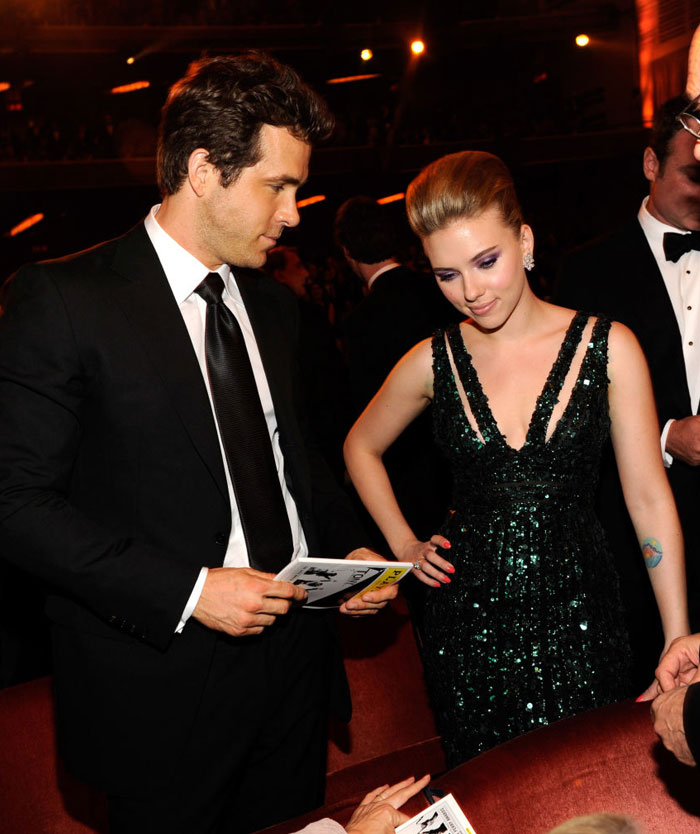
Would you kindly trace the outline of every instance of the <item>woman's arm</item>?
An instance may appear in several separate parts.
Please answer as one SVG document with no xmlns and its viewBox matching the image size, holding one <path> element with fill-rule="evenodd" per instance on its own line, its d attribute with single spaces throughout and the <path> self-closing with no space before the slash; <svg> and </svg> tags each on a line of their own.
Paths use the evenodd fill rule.
<svg viewBox="0 0 700 834">
<path fill-rule="evenodd" d="M 673 639 L 689 633 L 682 533 L 674 500 L 663 464 L 658 437 L 658 423 L 651 382 L 645 358 L 635 337 L 629 329 L 615 322 L 611 329 L 609 343 L 609 394 L 612 440 L 625 501 L 641 547 L 662 621 L 666 650 Z"/>
<path fill-rule="evenodd" d="M 452 565 L 435 553 L 435 546 L 449 547 L 447 540 L 439 536 L 433 536 L 430 542 L 422 542 L 417 539 L 400 510 L 382 459 L 383 454 L 402 432 L 428 405 L 432 398 L 432 356 L 430 339 L 420 343 L 401 359 L 350 431 L 343 447 L 347 470 L 360 497 L 381 531 L 395 556 L 402 561 L 421 562 L 423 567 L 415 576 L 433 587 L 450 580 L 442 571 L 453 572 Z"/>
</svg>

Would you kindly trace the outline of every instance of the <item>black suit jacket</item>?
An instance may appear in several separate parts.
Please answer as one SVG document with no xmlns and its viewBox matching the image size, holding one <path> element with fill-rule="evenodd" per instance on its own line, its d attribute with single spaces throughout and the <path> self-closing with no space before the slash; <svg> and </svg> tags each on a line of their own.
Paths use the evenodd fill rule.
<svg viewBox="0 0 700 834">
<path fill-rule="evenodd" d="M 4 556 L 48 582 L 54 588 L 47 610 L 56 627 L 56 676 L 59 739 L 68 764 L 75 773 L 116 793 L 154 784 L 168 771 L 183 735 L 188 731 L 205 679 L 216 636 L 191 619 L 180 636 L 173 633 L 202 566 L 221 566 L 231 525 L 229 500 L 213 416 L 197 360 L 181 315 L 142 223 L 123 237 L 62 260 L 24 267 L 9 281 L 0 328 L 0 550 Z M 342 557 L 364 539 L 350 507 L 310 443 L 300 409 L 296 347 L 297 314 L 294 300 L 272 281 L 254 272 L 234 271 L 258 342 L 278 421 L 286 474 L 313 555 Z"/>
<path fill-rule="evenodd" d="M 343 339 L 356 409 L 359 413 L 374 395 L 399 359 L 415 345 L 432 334 L 435 329 L 451 321 L 459 320 L 459 314 L 443 297 L 432 278 L 399 265 L 377 277 L 371 287 L 369 293 L 343 323 Z"/>
<path fill-rule="evenodd" d="M 554 301 L 562 305 L 606 314 L 630 327 L 638 338 L 649 365 L 661 430 L 669 418 L 682 418 L 691 415 L 690 397 L 686 378 L 680 331 L 662 276 L 637 218 L 613 234 L 572 253 L 564 260 Z M 700 616 L 700 529 L 698 508 L 700 504 L 700 469 L 676 460 L 667 471 L 679 511 L 684 533 L 692 617 L 697 621 Z M 608 527 L 616 524 L 612 512 L 626 515 L 618 499 L 608 510 Z"/>
<path fill-rule="evenodd" d="M 457 321 L 462 317 L 445 299 L 431 276 L 398 265 L 377 277 L 371 287 L 369 293 L 344 322 L 344 343 L 356 415 L 360 413 L 378 390 L 396 363 L 416 344 L 450 321 Z M 448 508 L 451 483 L 446 473 L 447 469 L 433 442 L 430 415 L 426 413 L 417 418 L 403 433 L 386 453 L 384 459 L 398 501 L 410 525 L 420 538 L 429 538 L 443 521 Z M 380 541 L 378 546 L 387 547 Z"/>
</svg>

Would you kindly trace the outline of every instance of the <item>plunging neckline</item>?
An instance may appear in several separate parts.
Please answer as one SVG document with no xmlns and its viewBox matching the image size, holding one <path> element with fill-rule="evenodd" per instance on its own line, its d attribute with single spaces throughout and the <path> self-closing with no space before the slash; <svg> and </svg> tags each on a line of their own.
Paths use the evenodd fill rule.
<svg viewBox="0 0 700 834">
<path fill-rule="evenodd" d="M 546 436 L 553 410 L 580 343 L 584 328 L 589 317 L 586 313 L 576 312 L 570 321 L 554 361 L 534 405 L 523 444 L 519 448 L 509 444 L 494 416 L 470 354 L 464 341 L 459 324 L 452 325 L 446 331 L 452 356 L 476 426 L 476 430 L 472 425 L 461 397 L 458 392 L 462 418 L 470 431 L 480 444 L 485 445 L 491 436 L 497 437 L 505 448 L 512 454 L 518 454 L 534 445 L 539 436 L 543 447 L 549 445 L 557 434 L 568 412 L 579 384 L 588 353 L 588 347 L 583 358 L 568 401 L 549 437 Z"/>
</svg>

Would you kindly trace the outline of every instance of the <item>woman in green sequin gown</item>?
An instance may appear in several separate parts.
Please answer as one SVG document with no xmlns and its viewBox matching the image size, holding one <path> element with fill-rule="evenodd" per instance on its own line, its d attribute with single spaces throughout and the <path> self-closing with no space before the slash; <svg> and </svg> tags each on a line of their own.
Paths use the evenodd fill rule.
<svg viewBox="0 0 700 834">
<path fill-rule="evenodd" d="M 613 560 L 593 508 L 602 447 L 611 432 L 623 486 L 660 609 L 666 643 L 688 631 L 681 533 L 664 470 L 648 371 L 635 338 L 623 325 L 550 305 L 532 294 L 524 270 L 533 250 L 532 232 L 522 221 L 511 178 L 502 162 L 489 154 L 465 151 L 434 162 L 408 187 L 407 204 L 411 224 L 420 237 L 445 297 L 470 318 L 416 346 L 397 366 L 346 440 L 346 462 L 355 486 L 398 559 L 413 562 L 416 577 L 431 587 L 424 612 L 423 651 L 426 680 L 450 766 L 545 723 L 629 696 L 629 649 Z M 435 436 L 451 467 L 454 483 L 452 508 L 442 529 L 428 542 L 418 541 L 401 515 L 380 457 L 407 424 L 432 402 Z"/>
</svg>

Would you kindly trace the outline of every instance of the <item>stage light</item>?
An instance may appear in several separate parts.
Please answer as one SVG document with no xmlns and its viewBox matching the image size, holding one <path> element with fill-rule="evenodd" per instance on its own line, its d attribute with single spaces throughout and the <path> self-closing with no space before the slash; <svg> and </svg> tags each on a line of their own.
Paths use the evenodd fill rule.
<svg viewBox="0 0 700 834">
<path fill-rule="evenodd" d="M 133 65 L 135 62 L 135 58 L 132 56 L 131 56 L 126 59 L 126 63 L 129 65 Z"/>
<path fill-rule="evenodd" d="M 139 81 L 128 84 L 115 87 L 111 89 L 111 94 L 121 94 L 144 89 L 150 87 L 150 81 Z"/>
<path fill-rule="evenodd" d="M 389 203 L 396 202 L 402 200 L 405 196 L 405 192 L 401 192 L 391 195 L 377 199 L 377 204 L 384 205 Z"/>
<path fill-rule="evenodd" d="M 421 40 L 414 40 L 411 44 L 411 50 L 414 55 L 419 55 L 423 53 L 425 49 L 425 43 Z"/>
<path fill-rule="evenodd" d="M 11 86 L 9 82 L 0 82 L 0 92 L 3 92 L 11 88 L 9 87 Z"/>
<path fill-rule="evenodd" d="M 585 47 L 590 43 L 590 39 L 588 35 L 584 34 L 578 34 L 575 39 L 577 46 L 581 47 Z"/>
<path fill-rule="evenodd" d="M 326 84 L 339 84 L 359 81 L 381 77 L 379 73 L 375 73 L 373 74 L 367 74 L 350 76 L 333 78 L 327 80 Z"/>
<path fill-rule="evenodd" d="M 13 237 L 25 231 L 40 222 L 44 219 L 44 213 L 37 213 L 27 218 L 12 228 L 9 233 L 9 237 Z"/>
<path fill-rule="evenodd" d="M 325 201 L 326 197 L 325 195 L 316 195 L 311 197 L 310 197 L 297 201 L 297 207 L 298 209 L 324 201 Z"/>
<path fill-rule="evenodd" d="M 372 59 L 373 57 L 373 53 L 371 49 L 366 48 L 361 51 L 360 56 L 363 61 L 368 61 Z"/>
</svg>

